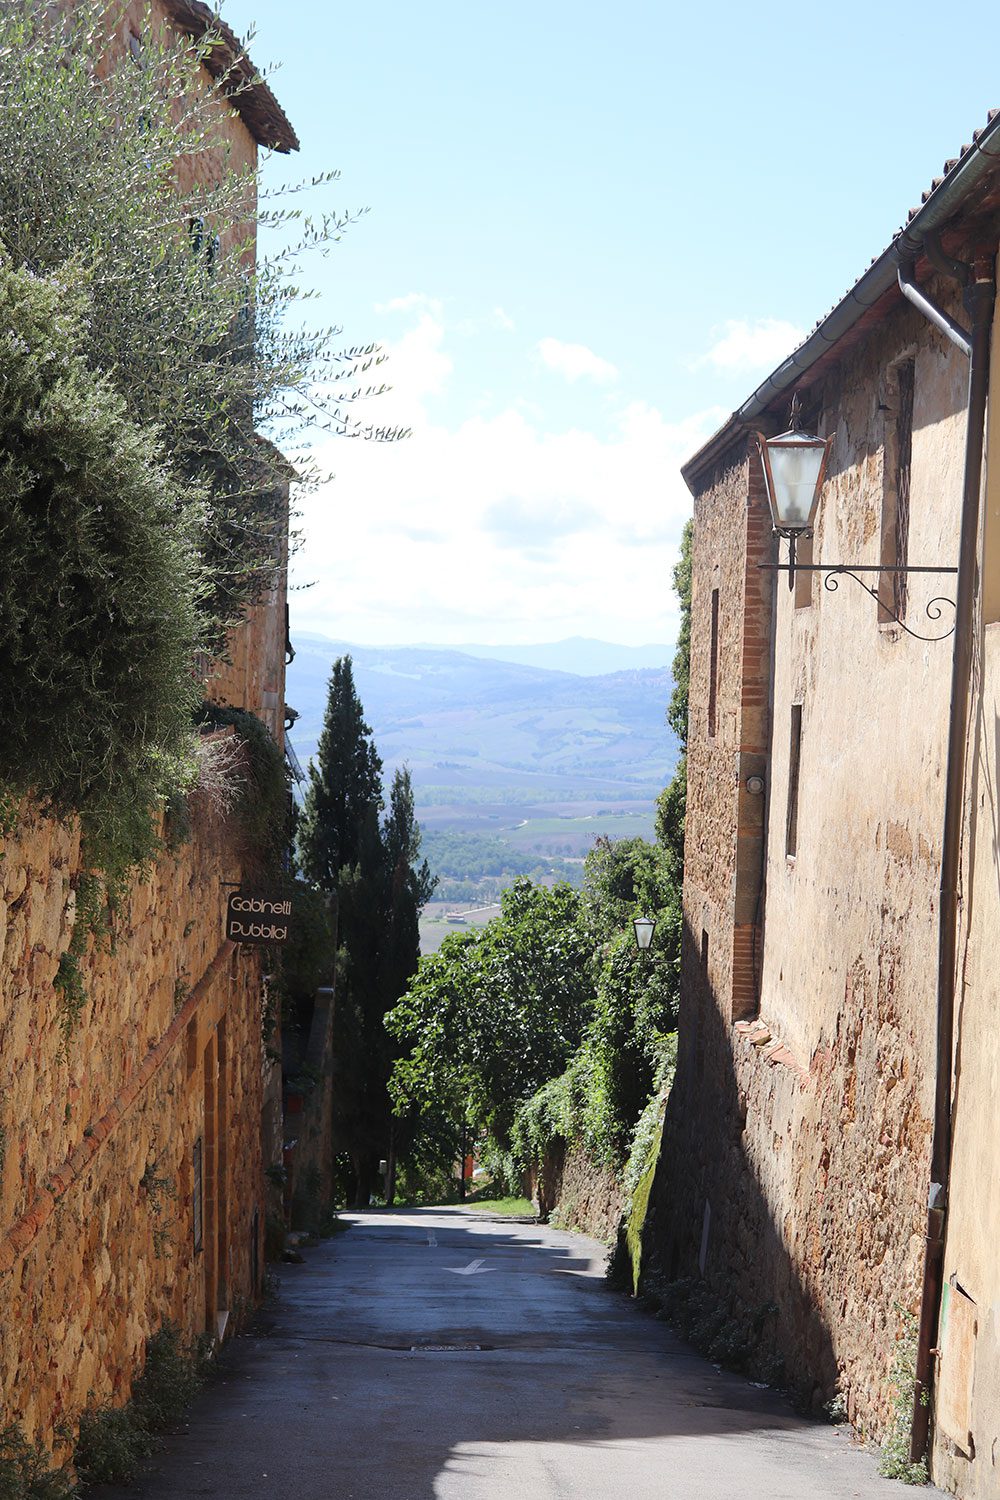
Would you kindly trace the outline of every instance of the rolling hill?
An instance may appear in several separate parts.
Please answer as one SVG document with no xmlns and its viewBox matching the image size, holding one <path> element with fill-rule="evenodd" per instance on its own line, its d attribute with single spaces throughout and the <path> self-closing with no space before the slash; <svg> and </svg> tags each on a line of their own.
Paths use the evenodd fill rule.
<svg viewBox="0 0 1000 1500">
<path fill-rule="evenodd" d="M 585 855 L 597 836 L 653 835 L 654 800 L 674 770 L 679 748 L 663 717 L 673 684 L 667 667 L 636 667 L 590 675 L 493 658 L 443 647 L 368 647 L 297 633 L 295 659 L 288 671 L 287 698 L 300 714 L 290 736 L 303 766 L 314 753 L 322 725 L 331 663 L 339 654 L 351 654 L 356 686 L 388 776 L 402 763 L 410 767 L 426 856 L 442 881 L 424 924 L 426 948 L 442 935 L 430 931 L 456 904 L 485 906 L 518 874 L 579 880 Z M 618 659 L 625 648 L 571 641 L 563 658 L 587 662 Z"/>
</svg>

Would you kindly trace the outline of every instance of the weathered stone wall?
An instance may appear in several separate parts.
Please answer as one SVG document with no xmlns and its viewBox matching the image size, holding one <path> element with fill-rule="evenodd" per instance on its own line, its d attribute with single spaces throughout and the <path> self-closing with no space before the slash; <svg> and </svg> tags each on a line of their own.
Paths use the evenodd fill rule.
<svg viewBox="0 0 1000 1500">
<path fill-rule="evenodd" d="M 816 1408 L 841 1389 L 852 1421 L 877 1433 L 888 1415 L 888 1369 L 902 1326 L 900 1309 L 917 1305 L 927 1184 L 938 870 L 950 646 L 920 643 L 879 622 L 877 604 L 847 579 L 834 594 L 801 580 L 793 592 L 780 574 L 775 591 L 773 671 L 767 658 L 771 622 L 755 565 L 766 521 L 754 463 L 736 452 L 696 498 L 684 938 L 679 1060 L 647 1223 L 644 1266 L 648 1285 L 697 1276 L 730 1318 L 733 1338 L 753 1348 L 758 1372 L 788 1378 Z M 967 366 L 961 356 L 912 311 L 901 307 L 823 383 L 821 420 L 835 437 L 813 548 L 817 559 L 878 564 L 889 371 L 903 354 L 917 360 L 909 560 L 952 561 L 956 551 Z M 792 704 L 803 712 L 795 854 L 786 849 Z M 708 734 L 711 589 L 721 590 L 717 735 Z M 918 617 L 938 580 L 911 583 L 909 624 L 933 633 Z M 759 768 L 767 783 L 766 819 L 745 792 L 746 773 Z"/>
<path fill-rule="evenodd" d="M 200 837 L 175 857 L 164 857 L 116 913 L 108 939 L 92 942 L 81 967 L 88 999 L 68 1036 L 54 975 L 71 936 L 78 851 L 75 832 L 29 813 L 0 860 L 0 929 L 4 934 L 4 962 L 0 985 L 0 1128 L 4 1147 L 0 1197 L 0 1389 L 4 1413 L 47 1442 L 60 1418 L 73 1419 L 88 1399 L 123 1399 L 141 1359 L 145 1337 L 171 1317 L 189 1334 L 220 1333 L 227 1312 L 239 1312 L 259 1291 L 263 1224 L 263 1177 L 259 1142 L 263 1084 L 260 959 L 223 941 L 224 879 L 234 876 L 224 839 Z M 202 1142 L 203 1246 L 194 1244 L 194 1147 Z"/>
<path fill-rule="evenodd" d="M 540 1172 L 531 1174 L 528 1189 L 541 1214 L 557 1227 L 581 1232 L 611 1245 L 615 1237 L 624 1207 L 624 1194 L 620 1174 L 591 1158 L 579 1142 L 566 1146 L 560 1143 L 549 1152 Z"/>
<path fill-rule="evenodd" d="M 333 1202 L 333 1026 L 335 993 L 333 986 L 320 988 L 316 994 L 308 1037 L 296 1047 L 295 1071 L 304 1065 L 309 1069 L 303 1089 L 288 1094 L 287 1101 L 287 1127 L 284 1158 L 287 1173 L 286 1192 L 293 1228 L 312 1228 L 305 1220 L 316 1215 Z M 288 1041 L 299 1042 L 295 1037 L 286 1039 L 286 1071 L 293 1071 L 288 1055 Z"/>
<path fill-rule="evenodd" d="M 235 832 L 218 818 L 196 817 L 192 841 L 162 856 L 116 908 L 106 937 L 89 939 L 79 965 L 86 998 L 73 1019 L 54 980 L 73 933 L 81 868 L 78 829 L 44 818 L 28 804 L 0 853 L 0 1391 L 0 1425 L 20 1419 L 28 1435 L 52 1446 L 58 1423 L 73 1423 L 84 1404 L 125 1399 L 143 1358 L 145 1339 L 169 1317 L 188 1335 L 222 1336 L 260 1292 L 262 1278 L 265 1194 L 262 1136 L 276 1161 L 281 1148 L 280 1071 L 263 1047 L 263 960 L 257 951 L 236 948 L 223 938 L 226 883 L 241 880 Z M 229 660 L 213 674 L 213 697 L 259 714 L 281 744 L 284 688 L 285 592 L 283 550 L 272 590 L 231 636 Z M 182 161 L 178 174 L 206 183 L 225 168 L 253 165 L 257 145 L 242 121 L 220 102 L 229 148 Z M 135 0 L 111 44 L 109 63 L 126 66 L 128 28 L 142 29 L 146 7 Z M 165 14 L 156 0 L 153 22 Z"/>
</svg>

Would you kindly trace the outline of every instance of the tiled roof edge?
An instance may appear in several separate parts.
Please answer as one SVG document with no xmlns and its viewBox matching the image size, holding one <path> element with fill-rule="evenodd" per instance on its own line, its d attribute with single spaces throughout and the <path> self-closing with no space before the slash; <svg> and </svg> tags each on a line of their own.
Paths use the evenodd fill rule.
<svg viewBox="0 0 1000 1500">
<path fill-rule="evenodd" d="M 166 10 L 176 24 L 195 38 L 200 38 L 210 31 L 218 35 L 221 45 L 210 50 L 204 64 L 215 77 L 232 77 L 235 87 L 231 102 L 258 143 L 267 148 L 284 153 L 299 149 L 299 142 L 294 130 L 271 89 L 254 68 L 241 42 L 225 21 L 202 0 L 164 0 Z"/>
<path fill-rule="evenodd" d="M 946 163 L 943 175 L 935 179 L 923 195 L 921 205 L 911 210 L 906 223 L 883 253 L 874 260 L 864 274 L 783 363 L 779 365 L 727 421 L 682 467 L 682 474 L 690 489 L 701 474 L 719 459 L 745 429 L 748 422 L 759 416 L 774 399 L 792 389 L 811 368 L 895 285 L 899 266 L 916 258 L 927 232 L 940 227 L 958 210 L 988 171 L 1000 161 L 1000 111 L 992 110 L 984 127 L 976 132 L 958 156 Z"/>
</svg>

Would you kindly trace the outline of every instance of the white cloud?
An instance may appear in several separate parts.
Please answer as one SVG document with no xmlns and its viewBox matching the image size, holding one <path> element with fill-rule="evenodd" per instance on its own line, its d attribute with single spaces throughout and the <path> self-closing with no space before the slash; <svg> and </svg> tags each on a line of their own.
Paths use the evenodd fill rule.
<svg viewBox="0 0 1000 1500">
<path fill-rule="evenodd" d="M 450 379 L 468 378 L 452 366 L 444 325 L 416 299 L 409 306 L 416 322 L 391 346 L 387 377 L 394 389 L 370 409 L 380 423 L 404 422 L 415 430 L 408 442 L 390 445 L 330 441 L 316 455 L 337 477 L 304 501 L 301 524 L 307 541 L 294 566 L 294 578 L 317 585 L 293 598 L 293 624 L 360 643 L 400 642 L 543 641 L 579 634 L 635 644 L 673 639 L 677 624 L 670 574 L 690 500 L 678 468 L 725 415 L 717 409 L 673 423 L 644 402 L 621 402 L 610 428 L 602 433 L 575 428 L 552 432 L 536 411 L 515 404 L 448 426 L 428 416 L 426 397 L 446 395 Z"/>
<path fill-rule="evenodd" d="M 419 292 L 412 292 L 374 305 L 375 312 L 382 315 L 418 309 L 440 319 L 443 315 L 443 307 L 440 300 Z"/>
<path fill-rule="evenodd" d="M 585 377 L 602 384 L 616 381 L 619 373 L 616 367 L 596 354 L 585 345 L 563 342 L 551 337 L 545 337 L 537 344 L 536 351 L 543 363 L 572 381 Z"/>
<path fill-rule="evenodd" d="M 502 307 L 498 305 L 493 309 L 492 318 L 495 326 L 506 331 L 513 331 L 515 328 L 514 320 L 510 317 Z"/>
<path fill-rule="evenodd" d="M 805 338 L 804 330 L 788 322 L 771 318 L 763 318 L 752 321 L 732 320 L 713 330 L 716 339 L 707 352 L 694 362 L 695 367 L 710 365 L 717 369 L 733 372 L 771 369 L 779 364 Z"/>
</svg>

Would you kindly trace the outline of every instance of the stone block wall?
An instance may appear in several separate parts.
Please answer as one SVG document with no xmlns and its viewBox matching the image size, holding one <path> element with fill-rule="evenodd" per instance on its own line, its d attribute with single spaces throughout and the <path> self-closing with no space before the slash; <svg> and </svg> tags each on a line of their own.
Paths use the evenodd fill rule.
<svg viewBox="0 0 1000 1500">
<path fill-rule="evenodd" d="M 626 1204 L 620 1174 L 591 1158 L 579 1142 L 557 1145 L 548 1154 L 540 1170 L 529 1176 L 528 1193 L 534 1200 L 541 1215 L 554 1226 L 578 1231 L 612 1245 Z"/>
<path fill-rule="evenodd" d="M 123 1400 L 141 1363 L 145 1339 L 169 1317 L 191 1336 L 224 1332 L 226 1316 L 238 1316 L 260 1291 L 264 1198 L 260 1135 L 264 1086 L 261 961 L 223 940 L 224 881 L 234 875 L 224 836 L 202 837 L 157 864 L 116 913 L 107 939 L 92 940 L 81 965 L 88 1000 L 68 1035 L 54 978 L 71 934 L 78 867 L 78 834 L 28 811 L 16 836 L 6 842 L 0 872 L 4 964 L 0 982 L 0 1128 L 3 1144 L 0 1203 L 0 1395 L 6 1420 L 21 1420 L 32 1435 L 50 1444 L 56 1423 L 73 1419 L 88 1401 Z M 195 1148 L 202 1142 L 201 1246 L 195 1244 Z"/>
</svg>

